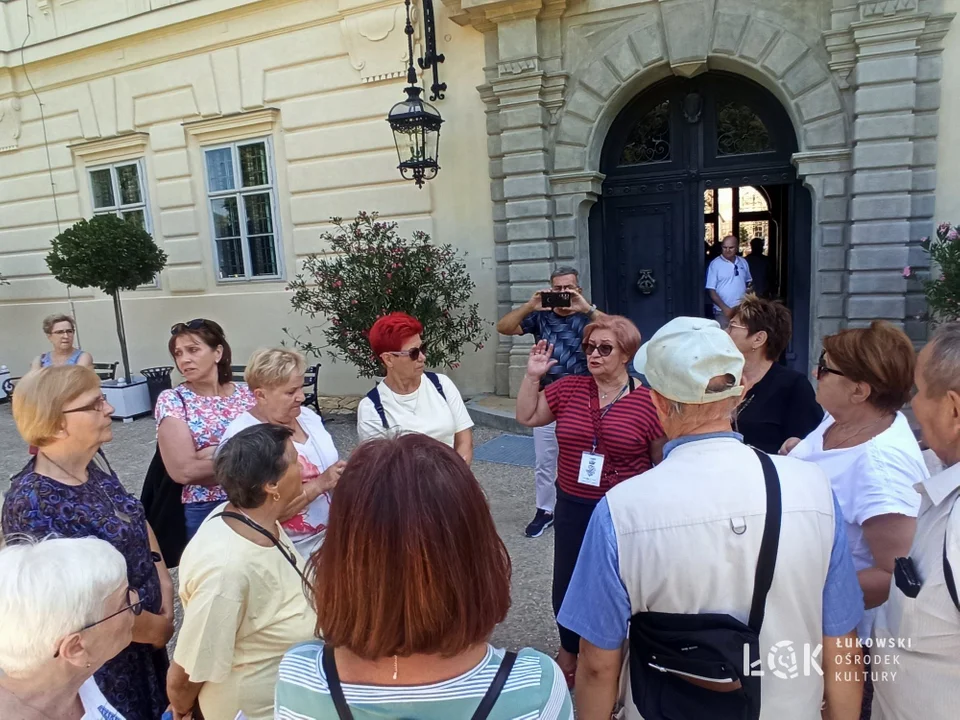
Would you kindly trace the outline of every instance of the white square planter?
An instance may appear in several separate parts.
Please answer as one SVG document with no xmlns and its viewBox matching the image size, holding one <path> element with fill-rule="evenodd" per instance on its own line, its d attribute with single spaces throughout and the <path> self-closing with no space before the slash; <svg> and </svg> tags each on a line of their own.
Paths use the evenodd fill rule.
<svg viewBox="0 0 960 720">
<path fill-rule="evenodd" d="M 143 376 L 133 375 L 131 383 L 127 384 L 123 379 L 114 381 L 106 381 L 102 383 L 102 390 L 108 402 L 116 409 L 112 417 L 127 422 L 131 421 L 136 417 L 150 414 L 152 410 L 147 382 Z"/>
</svg>

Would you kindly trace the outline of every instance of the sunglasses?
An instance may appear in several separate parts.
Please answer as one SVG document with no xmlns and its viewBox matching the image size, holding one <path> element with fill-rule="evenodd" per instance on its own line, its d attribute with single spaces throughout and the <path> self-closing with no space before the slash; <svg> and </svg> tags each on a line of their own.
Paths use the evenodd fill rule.
<svg viewBox="0 0 960 720">
<path fill-rule="evenodd" d="M 99 412 L 103 410 L 104 404 L 108 401 L 105 395 L 101 394 L 96 400 L 89 404 L 81 407 L 68 409 L 62 411 L 62 414 L 66 414 L 80 412 L 94 411 Z"/>
<path fill-rule="evenodd" d="M 608 357 L 614 349 L 614 346 L 607 344 L 602 344 L 598 345 L 591 342 L 585 342 L 582 346 L 584 353 L 589 358 L 595 351 L 599 353 L 600 357 Z"/>
<path fill-rule="evenodd" d="M 817 367 L 817 379 L 820 380 L 827 374 L 833 374 L 839 376 L 845 376 L 844 372 L 828 367 L 826 364 L 825 355 L 827 351 L 823 350 L 820 355 Z"/>
<path fill-rule="evenodd" d="M 426 345 L 421 343 L 421 346 L 410 348 L 409 350 L 397 351 L 388 351 L 388 354 L 398 357 L 408 357 L 410 360 L 415 361 L 419 359 L 421 355 L 426 356 Z"/>
<path fill-rule="evenodd" d="M 184 323 L 177 323 L 172 326 L 170 330 L 171 337 L 184 332 L 197 330 L 207 325 L 207 320 L 202 318 L 197 318 Z"/>
<path fill-rule="evenodd" d="M 127 593 L 128 605 L 113 613 L 95 622 L 86 625 L 76 632 L 82 632 L 92 628 L 128 611 L 132 612 L 133 616 L 140 616 L 143 610 L 143 602 L 140 598 L 137 590 L 131 587 L 127 587 Z M 59 649 L 55 652 L 54 657 L 59 657 Z"/>
</svg>

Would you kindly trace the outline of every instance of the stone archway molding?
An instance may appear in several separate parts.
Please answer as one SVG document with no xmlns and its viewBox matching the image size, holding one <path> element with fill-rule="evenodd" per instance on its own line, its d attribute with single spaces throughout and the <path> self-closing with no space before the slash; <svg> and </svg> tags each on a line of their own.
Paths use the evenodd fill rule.
<svg viewBox="0 0 960 720">
<path fill-rule="evenodd" d="M 560 114 L 555 133 L 554 173 L 564 174 L 598 170 L 600 155 L 608 129 L 621 109 L 644 88 L 669 75 L 693 76 L 707 70 L 726 70 L 753 79 L 775 95 L 787 111 L 793 123 L 801 153 L 850 147 L 850 134 L 840 94 L 822 48 L 757 16 L 714 10 L 714 0 L 663 0 L 608 37 L 592 56 L 571 72 L 571 90 Z"/>
</svg>

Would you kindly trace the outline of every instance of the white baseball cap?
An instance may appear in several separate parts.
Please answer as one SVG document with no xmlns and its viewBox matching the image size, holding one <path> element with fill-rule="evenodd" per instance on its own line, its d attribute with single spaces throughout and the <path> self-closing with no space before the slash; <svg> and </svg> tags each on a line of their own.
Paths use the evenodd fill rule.
<svg viewBox="0 0 960 720">
<path fill-rule="evenodd" d="M 641 346 L 634 360 L 634 369 L 646 377 L 648 383 L 657 393 L 669 399 L 686 404 L 706 404 L 742 395 L 741 378 L 745 360 L 733 341 L 715 320 L 692 317 L 677 317 L 660 328 L 649 341 Z M 733 387 L 717 392 L 707 392 L 708 386 L 713 378 L 730 374 L 734 379 Z"/>
</svg>

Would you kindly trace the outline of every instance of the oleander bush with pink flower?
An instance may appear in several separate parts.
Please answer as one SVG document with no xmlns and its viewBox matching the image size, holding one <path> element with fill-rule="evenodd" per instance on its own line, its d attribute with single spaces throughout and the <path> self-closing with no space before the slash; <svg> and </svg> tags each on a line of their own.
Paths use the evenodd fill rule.
<svg viewBox="0 0 960 720">
<path fill-rule="evenodd" d="M 946 322 L 960 319 L 960 232 L 949 223 L 942 223 L 937 228 L 935 238 L 926 237 L 921 240 L 921 246 L 928 254 L 932 263 L 939 268 L 940 276 L 922 281 L 928 304 L 930 318 L 936 322 Z M 904 277 L 911 277 L 916 273 L 909 266 L 904 269 Z"/>
<path fill-rule="evenodd" d="M 429 366 L 437 368 L 457 367 L 468 345 L 480 351 L 488 332 L 472 296 L 475 285 L 460 254 L 449 245 L 434 245 L 427 234 L 419 231 L 409 238 L 399 236 L 396 223 L 379 221 L 376 213 L 361 213 L 349 223 L 340 218 L 331 218 L 336 230 L 320 235 L 329 252 L 306 256 L 302 270 L 288 286 L 293 293 L 291 303 L 294 309 L 310 318 L 321 318 L 321 324 L 306 331 L 320 330 L 326 342 L 322 345 L 287 332 L 302 352 L 318 357 L 325 351 L 334 360 L 341 359 L 356 365 L 359 376 L 372 377 L 383 373 L 379 359 L 373 356 L 366 335 L 377 318 L 389 312 L 402 311 L 417 317 L 424 326 L 423 338 Z"/>
</svg>

